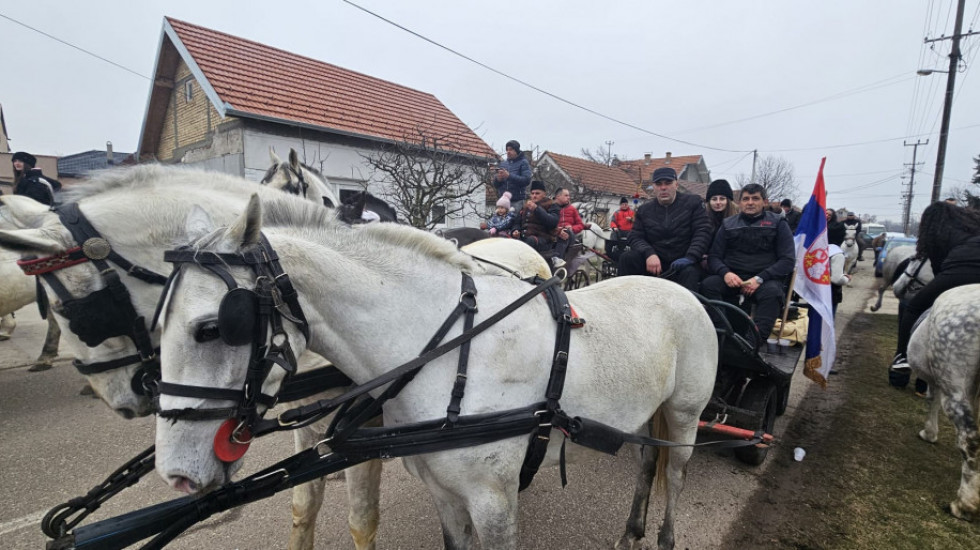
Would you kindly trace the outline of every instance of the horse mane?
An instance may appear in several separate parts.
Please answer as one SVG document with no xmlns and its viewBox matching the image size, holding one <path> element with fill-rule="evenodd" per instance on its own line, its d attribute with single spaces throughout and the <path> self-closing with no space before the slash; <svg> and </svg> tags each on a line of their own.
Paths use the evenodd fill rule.
<svg viewBox="0 0 980 550">
<path fill-rule="evenodd" d="M 202 178 L 207 178 L 207 187 L 222 191 L 236 191 L 241 192 L 243 184 L 255 184 L 239 177 L 217 172 L 205 171 L 185 166 L 154 164 L 141 164 L 134 166 L 95 171 L 87 181 L 66 188 L 60 195 L 61 200 L 66 203 L 77 202 L 83 199 L 100 194 L 118 190 L 147 188 L 157 186 L 167 187 L 186 184 L 201 187 Z"/>
<path fill-rule="evenodd" d="M 337 220 L 333 210 L 318 206 L 308 201 L 298 200 L 285 196 L 262 200 L 263 224 L 272 227 L 308 228 L 317 237 L 325 237 L 335 244 L 345 255 L 356 256 L 366 259 L 384 259 L 396 253 L 397 248 L 411 255 L 421 255 L 450 264 L 453 268 L 472 273 L 475 267 L 470 258 L 462 253 L 449 241 L 409 226 L 390 223 L 368 224 L 354 228 Z M 364 240 L 369 240 L 370 244 L 366 247 Z"/>
</svg>

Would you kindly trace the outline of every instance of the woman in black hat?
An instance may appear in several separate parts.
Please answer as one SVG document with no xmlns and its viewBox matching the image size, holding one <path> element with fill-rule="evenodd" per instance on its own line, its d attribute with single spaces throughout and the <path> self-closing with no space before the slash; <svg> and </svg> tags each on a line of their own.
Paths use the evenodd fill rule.
<svg viewBox="0 0 980 550">
<path fill-rule="evenodd" d="M 712 223 L 713 229 L 712 235 L 714 236 L 724 219 L 738 213 L 738 210 L 733 199 L 733 192 L 728 181 L 723 179 L 719 179 L 712 182 L 709 186 L 706 193 L 706 208 L 708 212 L 708 216 Z"/>
<path fill-rule="evenodd" d="M 26 152 L 21 151 L 15 153 L 12 158 L 14 177 L 14 194 L 26 196 L 44 204 L 50 205 L 54 204 L 54 193 L 60 190 L 62 186 L 57 180 L 43 176 L 41 169 L 36 168 L 36 157 Z"/>
</svg>

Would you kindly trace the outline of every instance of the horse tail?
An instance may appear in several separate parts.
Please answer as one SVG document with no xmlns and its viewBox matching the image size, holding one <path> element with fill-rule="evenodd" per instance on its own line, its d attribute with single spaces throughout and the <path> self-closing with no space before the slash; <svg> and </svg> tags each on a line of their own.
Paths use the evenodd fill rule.
<svg viewBox="0 0 980 550">
<path fill-rule="evenodd" d="M 667 488 L 667 483 L 666 474 L 669 461 L 669 448 L 665 447 L 660 447 L 658 451 L 655 473 L 656 491 L 661 494 L 666 494 Z M 651 420 L 650 425 L 653 438 L 669 441 L 670 439 L 669 427 L 663 412 L 663 404 L 657 410 Z"/>
</svg>

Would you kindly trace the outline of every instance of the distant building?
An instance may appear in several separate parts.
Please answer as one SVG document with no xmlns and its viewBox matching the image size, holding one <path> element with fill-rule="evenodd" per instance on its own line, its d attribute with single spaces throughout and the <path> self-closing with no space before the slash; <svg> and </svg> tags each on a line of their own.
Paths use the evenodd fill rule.
<svg viewBox="0 0 980 550">
<path fill-rule="evenodd" d="M 95 150 L 64 156 L 58 159 L 57 165 L 58 167 L 59 179 L 63 185 L 70 185 L 88 176 L 91 172 L 125 164 L 133 161 L 133 154 L 114 152 L 110 141 L 107 145 L 107 150 Z"/>
<path fill-rule="evenodd" d="M 619 161 L 616 165 L 630 175 L 635 182 L 642 183 L 644 189 L 651 184 L 650 179 L 654 170 L 661 167 L 673 167 L 678 174 L 679 186 L 682 191 L 698 195 L 703 199 L 711 180 L 710 173 L 702 155 L 673 156 L 671 152 L 667 152 L 664 158 L 652 158 L 651 154 L 645 154 L 643 159 L 628 161 Z"/>
<path fill-rule="evenodd" d="M 304 162 L 323 173 L 341 197 L 364 188 L 371 172 L 361 155 L 367 155 L 392 142 L 410 140 L 423 127 L 435 136 L 454 136 L 455 143 L 440 147 L 471 159 L 489 160 L 498 158 L 492 149 L 433 95 L 313 59 L 170 18 L 165 18 L 137 153 L 140 162 L 185 163 L 228 173 L 259 181 L 270 166 L 269 147 L 273 147 L 283 159 L 293 147 Z M 475 224 L 482 213 L 472 212 L 469 217 Z M 464 225 L 458 220 L 448 225 Z"/>
<path fill-rule="evenodd" d="M 585 221 L 595 223 L 608 228 L 609 212 L 619 208 L 620 198 L 624 196 L 628 197 L 632 205 L 634 195 L 638 194 L 640 202 L 647 200 L 648 196 L 641 186 L 628 174 L 616 166 L 610 166 L 581 158 L 558 154 L 553 152 L 544 152 L 538 160 L 535 167 L 535 176 L 549 184 L 551 188 L 562 187 L 570 189 L 574 201 L 579 202 L 579 209 Z"/>
</svg>

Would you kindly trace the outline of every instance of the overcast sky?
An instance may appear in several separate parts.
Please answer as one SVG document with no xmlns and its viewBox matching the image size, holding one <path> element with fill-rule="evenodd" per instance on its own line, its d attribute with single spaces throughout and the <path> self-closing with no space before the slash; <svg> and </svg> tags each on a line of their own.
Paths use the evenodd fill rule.
<svg viewBox="0 0 980 550">
<path fill-rule="evenodd" d="M 672 141 L 592 114 L 488 71 L 339 0 L 219 1 L 97 1 L 1 0 L 0 9 L 6 76 L 0 80 L 0 98 L 13 150 L 62 155 L 103 148 L 111 140 L 116 151 L 135 151 L 165 15 L 328 62 L 434 94 L 498 151 L 511 138 L 526 146 L 570 155 L 607 146 L 620 158 L 702 154 L 713 177 L 732 180 L 751 171 L 752 151 L 782 157 L 794 166 L 800 201 L 809 197 L 821 157 L 827 156 L 826 178 L 829 206 L 900 220 L 901 196 L 913 150 L 902 142 L 930 141 L 919 149 L 913 213 L 922 212 L 932 191 L 946 74 L 915 76 L 917 68 L 947 69 L 950 41 L 924 45 L 922 39 L 952 34 L 956 0 L 827 0 L 819 2 L 755 1 L 574 1 L 496 2 L 354 0 L 360 5 L 441 44 L 564 99 L 646 131 L 688 142 Z M 964 61 L 957 78 L 943 189 L 968 186 L 980 151 L 980 77 L 971 77 L 972 63 L 980 52 L 980 35 L 963 39 Z M 967 0 L 964 27 L 980 30 L 980 0 Z M 131 70 L 127 71 L 6 19 L 16 20 Z"/>
</svg>

